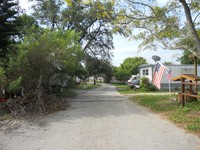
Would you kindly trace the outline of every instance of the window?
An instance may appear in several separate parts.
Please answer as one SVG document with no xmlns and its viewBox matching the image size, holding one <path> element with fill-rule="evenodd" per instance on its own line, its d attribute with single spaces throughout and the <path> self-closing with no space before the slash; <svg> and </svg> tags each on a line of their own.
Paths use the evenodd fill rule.
<svg viewBox="0 0 200 150">
<path fill-rule="evenodd" d="M 148 69 L 144 69 L 143 71 L 143 75 L 149 75 L 149 70 Z"/>
</svg>

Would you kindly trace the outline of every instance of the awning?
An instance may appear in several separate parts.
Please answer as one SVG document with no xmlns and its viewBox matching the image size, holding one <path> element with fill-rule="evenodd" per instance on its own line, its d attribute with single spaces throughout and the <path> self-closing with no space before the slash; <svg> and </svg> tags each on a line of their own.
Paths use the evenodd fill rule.
<svg viewBox="0 0 200 150">
<path fill-rule="evenodd" d="M 192 81 L 200 81 L 200 77 L 198 76 L 196 76 L 192 74 L 183 74 L 181 75 L 180 75 L 171 79 L 173 81 L 181 81 L 181 79 L 189 80 Z"/>
</svg>

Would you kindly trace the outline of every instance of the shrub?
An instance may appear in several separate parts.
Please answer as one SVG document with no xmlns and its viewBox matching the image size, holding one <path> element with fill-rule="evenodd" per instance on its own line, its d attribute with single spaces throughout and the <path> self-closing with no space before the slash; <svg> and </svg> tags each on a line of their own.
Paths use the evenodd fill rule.
<svg viewBox="0 0 200 150">
<path fill-rule="evenodd" d="M 155 86 L 151 83 L 150 83 L 148 78 L 146 77 L 142 77 L 140 80 L 140 91 L 156 91 L 157 90 Z"/>
</svg>

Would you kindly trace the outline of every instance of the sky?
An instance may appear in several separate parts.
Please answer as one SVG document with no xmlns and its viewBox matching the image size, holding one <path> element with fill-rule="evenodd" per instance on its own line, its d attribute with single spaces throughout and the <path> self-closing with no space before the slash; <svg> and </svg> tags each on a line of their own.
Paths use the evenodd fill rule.
<svg viewBox="0 0 200 150">
<path fill-rule="evenodd" d="M 146 59 L 148 64 L 152 64 L 155 62 L 152 60 L 152 56 L 155 55 L 159 56 L 161 58 L 160 62 L 162 63 L 167 62 L 171 62 L 174 64 L 180 64 L 180 62 L 176 61 L 178 55 L 179 57 L 182 53 L 181 51 L 175 50 L 164 50 L 160 49 L 156 51 L 144 50 L 146 51 L 138 51 L 138 46 L 140 43 L 140 41 L 130 41 L 127 39 L 119 35 L 114 35 L 114 40 L 113 38 L 114 46 L 114 50 L 112 51 L 114 56 L 112 60 L 113 65 L 116 66 L 120 66 L 121 63 L 123 63 L 123 60 L 129 57 L 142 57 Z M 28 2 L 28 0 L 19 0 L 20 4 L 20 6 L 28 11 L 30 11 L 31 2 Z M 162 5 L 164 4 L 164 1 L 162 0 L 158 0 L 157 2 Z"/>
<path fill-rule="evenodd" d="M 166 50 L 160 49 L 156 51 L 151 50 L 139 51 L 138 49 L 138 45 L 139 45 L 141 41 L 130 41 L 122 36 L 116 35 L 114 37 L 114 47 L 115 47 L 113 51 L 114 54 L 113 63 L 114 66 L 118 66 L 122 63 L 125 58 L 132 57 L 142 57 L 146 59 L 147 61 L 147 63 L 151 64 L 155 63 L 153 59 L 152 58 L 153 55 L 156 55 L 160 57 L 161 58 L 160 62 L 162 63 L 167 62 L 171 62 L 174 64 L 180 64 L 180 62 L 176 61 L 178 56 L 179 56 L 183 53 L 181 51 L 177 50 Z"/>
</svg>

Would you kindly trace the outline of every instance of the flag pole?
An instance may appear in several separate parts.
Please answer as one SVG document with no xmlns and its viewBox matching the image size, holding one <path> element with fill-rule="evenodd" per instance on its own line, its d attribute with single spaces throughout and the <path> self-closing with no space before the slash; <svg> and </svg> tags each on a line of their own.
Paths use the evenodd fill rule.
<svg viewBox="0 0 200 150">
<path fill-rule="evenodd" d="M 171 87 L 170 82 L 171 84 L 170 80 L 168 80 L 169 86 L 169 95 L 171 95 Z"/>
<path fill-rule="evenodd" d="M 168 80 L 169 88 L 169 95 L 171 95 L 171 77 L 172 73 L 171 69 L 167 68 L 167 73 L 166 71 Z"/>
</svg>

